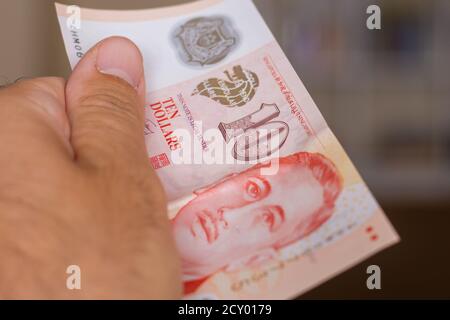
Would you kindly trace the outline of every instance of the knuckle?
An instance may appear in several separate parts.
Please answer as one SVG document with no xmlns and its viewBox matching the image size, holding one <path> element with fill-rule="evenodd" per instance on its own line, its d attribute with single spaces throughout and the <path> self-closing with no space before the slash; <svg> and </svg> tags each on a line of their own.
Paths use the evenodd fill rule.
<svg viewBox="0 0 450 320">
<path fill-rule="evenodd" d="M 51 77 L 46 78 L 40 78 L 24 79 L 6 88 L 0 90 L 0 96 L 2 108 L 2 112 L 7 112 L 13 114 L 17 117 L 24 118 L 24 114 L 31 115 L 38 115 L 41 117 L 49 118 L 56 123 L 63 126 L 66 118 L 64 105 L 65 101 L 64 92 L 65 80 L 61 78 Z M 36 119 L 27 117 L 25 120 Z"/>
<path fill-rule="evenodd" d="M 119 87 L 105 88 L 96 88 L 92 93 L 85 96 L 80 99 L 79 107 L 82 108 L 82 112 L 89 112 L 108 113 L 109 115 L 118 117 L 124 119 L 137 120 L 138 117 L 137 102 L 136 94 L 125 88 Z"/>
<path fill-rule="evenodd" d="M 151 207 L 160 211 L 165 211 L 166 196 L 160 182 L 156 176 L 152 174 L 149 168 L 142 165 L 135 165 L 134 166 L 107 167 L 97 172 L 101 181 L 109 181 L 108 185 L 113 188 L 112 193 L 125 196 L 127 200 L 125 203 L 140 208 L 146 208 Z"/>
<path fill-rule="evenodd" d="M 92 134 L 96 134 L 97 138 L 103 137 L 104 139 L 108 139 L 113 136 L 117 145 L 121 141 L 135 141 L 128 138 L 133 137 L 137 134 L 141 117 L 138 110 L 137 103 L 133 97 L 125 92 L 119 90 L 117 91 L 104 89 L 94 90 L 94 93 L 86 95 L 80 99 L 75 112 L 72 113 L 72 125 L 78 127 L 73 133 L 79 144 L 85 144 L 89 145 L 96 144 L 96 141 L 91 141 Z M 111 147 L 105 143 L 104 148 Z M 98 131 L 102 134 L 97 135 Z"/>
<path fill-rule="evenodd" d="M 101 170 L 87 171 L 86 180 L 89 184 L 88 190 L 91 190 L 90 194 L 95 198 L 95 207 L 102 208 L 95 212 L 101 217 L 99 221 L 107 220 L 107 223 L 102 223 L 102 231 L 111 239 L 119 240 L 124 238 L 129 239 L 140 235 L 150 239 L 158 238 L 170 231 L 170 225 L 168 219 L 166 201 L 164 192 L 159 188 L 158 181 L 155 182 L 149 174 L 147 170 L 136 168 L 127 168 L 127 170 L 120 168 L 105 167 Z"/>
<path fill-rule="evenodd" d="M 65 81 L 63 78 L 53 77 L 43 77 L 41 78 L 33 78 L 20 80 L 13 85 L 13 87 L 24 92 L 30 92 L 39 91 L 51 94 L 55 96 L 59 96 L 64 91 Z"/>
<path fill-rule="evenodd" d="M 117 84 L 112 80 L 112 85 L 104 82 L 96 85 L 89 81 L 90 86 L 85 86 L 86 90 L 82 95 L 75 98 L 73 106 L 69 106 L 69 116 L 71 123 L 71 138 L 76 153 L 86 160 L 83 164 L 97 169 L 103 167 L 116 167 L 124 163 L 146 157 L 140 156 L 145 154 L 145 143 L 143 137 L 144 122 L 143 117 L 144 108 L 139 106 L 139 98 L 136 91 L 132 88 L 128 89 L 125 85 Z"/>
</svg>

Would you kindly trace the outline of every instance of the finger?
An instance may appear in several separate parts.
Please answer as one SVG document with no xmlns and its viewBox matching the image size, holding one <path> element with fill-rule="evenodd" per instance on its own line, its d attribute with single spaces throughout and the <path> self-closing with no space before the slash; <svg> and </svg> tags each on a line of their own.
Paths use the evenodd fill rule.
<svg viewBox="0 0 450 320">
<path fill-rule="evenodd" d="M 120 37 L 112 37 L 102 41 L 89 51 L 78 64 L 68 81 L 66 89 L 66 100 L 69 120 L 71 125 L 71 141 L 77 161 L 81 163 L 96 166 L 107 166 L 119 163 L 129 164 L 140 160 L 147 161 L 145 144 L 143 132 L 144 128 L 145 83 L 142 57 L 139 50 L 130 40 Z"/>
<path fill-rule="evenodd" d="M 0 154 L 0 165 L 4 168 L 13 158 L 16 163 L 33 162 L 49 163 L 53 161 L 59 161 L 61 157 L 71 159 L 72 150 L 69 141 L 69 125 L 65 110 L 64 88 L 65 84 L 64 80 L 59 78 L 35 78 L 21 81 L 4 88 L 0 89 L 0 145 L 2 150 Z"/>
</svg>

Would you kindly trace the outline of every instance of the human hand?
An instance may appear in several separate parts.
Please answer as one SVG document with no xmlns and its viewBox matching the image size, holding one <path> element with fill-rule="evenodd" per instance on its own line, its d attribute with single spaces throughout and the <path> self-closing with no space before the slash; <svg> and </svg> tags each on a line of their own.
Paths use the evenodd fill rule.
<svg viewBox="0 0 450 320">
<path fill-rule="evenodd" d="M 101 42 L 87 53 L 77 66 L 66 85 L 62 78 L 45 78 L 24 80 L 0 90 L 0 250 L 2 257 L 0 261 L 0 298 L 177 298 L 182 294 L 179 265 L 167 216 L 165 195 L 159 180 L 149 164 L 143 135 L 144 123 L 145 85 L 141 52 L 128 40 L 114 36 Z M 77 264 L 81 269 L 81 290 L 67 290 L 66 285 L 66 267 Z"/>
</svg>

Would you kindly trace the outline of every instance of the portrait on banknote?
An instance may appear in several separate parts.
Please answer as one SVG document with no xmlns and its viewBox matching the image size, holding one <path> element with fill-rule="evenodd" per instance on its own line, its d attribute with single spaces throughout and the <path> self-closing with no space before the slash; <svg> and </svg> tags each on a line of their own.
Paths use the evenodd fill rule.
<svg viewBox="0 0 450 320">
<path fill-rule="evenodd" d="M 211 186 L 197 192 L 197 196 L 183 207 L 172 221 L 176 241 L 181 255 L 184 275 L 188 281 L 202 279 L 220 270 L 226 270 L 237 266 L 244 267 L 254 266 L 270 258 L 272 253 L 310 234 L 330 218 L 333 213 L 336 200 L 342 189 L 342 178 L 334 164 L 329 159 L 318 153 L 299 152 L 279 159 L 279 170 L 276 175 L 268 176 L 261 175 L 260 169 L 268 164 L 258 164 L 240 173 L 231 175 Z"/>
</svg>

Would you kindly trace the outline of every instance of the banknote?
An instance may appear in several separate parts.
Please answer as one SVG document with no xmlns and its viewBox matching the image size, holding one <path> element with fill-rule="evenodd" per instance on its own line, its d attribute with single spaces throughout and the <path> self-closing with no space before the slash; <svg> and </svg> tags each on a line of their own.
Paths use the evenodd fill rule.
<svg viewBox="0 0 450 320">
<path fill-rule="evenodd" d="M 143 53 L 147 84 L 147 99 L 144 107 L 146 120 L 144 132 L 149 161 L 161 179 L 169 200 L 168 210 L 176 243 L 182 262 L 185 297 L 189 299 L 283 299 L 295 297 L 398 241 L 399 237 L 331 130 L 251 0 L 203 0 L 170 7 L 129 11 L 98 10 L 56 5 L 59 22 L 72 69 L 88 50 L 99 41 L 113 35 L 125 36 L 135 42 Z"/>
</svg>

